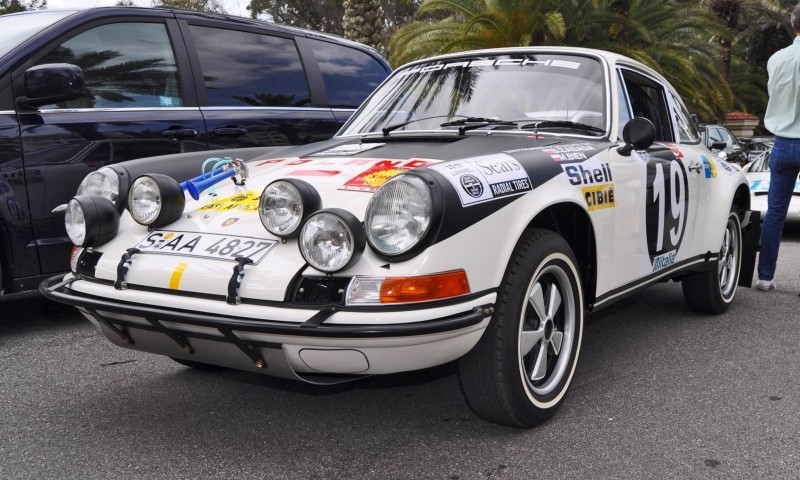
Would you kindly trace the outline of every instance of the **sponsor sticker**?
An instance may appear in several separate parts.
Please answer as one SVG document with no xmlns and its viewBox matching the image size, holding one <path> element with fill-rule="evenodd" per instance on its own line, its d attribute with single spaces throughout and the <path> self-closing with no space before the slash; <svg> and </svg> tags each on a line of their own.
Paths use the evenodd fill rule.
<svg viewBox="0 0 800 480">
<path fill-rule="evenodd" d="M 680 159 L 683 158 L 683 154 L 677 146 L 673 144 L 665 144 L 673 153 L 674 154 L 676 159 Z"/>
<path fill-rule="evenodd" d="M 614 184 L 604 184 L 600 185 L 596 185 L 583 187 L 581 190 L 587 205 L 589 211 L 593 211 L 615 207 L 615 195 Z"/>
<path fill-rule="evenodd" d="M 705 178 L 717 178 L 717 171 L 716 166 L 712 158 L 707 157 L 704 154 L 701 158 L 704 164 Z"/>
<path fill-rule="evenodd" d="M 677 250 L 673 250 L 654 257 L 653 262 L 653 272 L 655 272 L 670 266 L 674 264 L 676 256 Z"/>
<path fill-rule="evenodd" d="M 390 179 L 396 175 L 406 171 L 428 165 L 429 161 L 412 159 L 408 161 L 398 161 L 386 160 L 380 161 L 368 169 L 360 173 L 355 177 L 347 181 L 340 189 L 345 190 L 372 192 L 376 190 Z"/>
<path fill-rule="evenodd" d="M 736 172 L 737 168 L 732 165 L 728 162 L 723 160 L 719 160 L 718 163 L 719 167 L 727 174 L 725 175 L 730 175 Z"/>
<path fill-rule="evenodd" d="M 462 206 L 472 205 L 508 196 L 519 195 L 532 190 L 532 185 L 528 174 L 517 160 L 505 154 L 499 154 L 473 158 L 468 161 L 452 161 L 429 167 L 442 174 L 453 185 L 459 196 Z"/>
<path fill-rule="evenodd" d="M 258 203 L 260 194 L 252 191 L 248 191 L 222 198 L 215 198 L 210 202 L 198 209 L 200 211 L 232 211 L 254 213 L 258 212 Z"/>
</svg>

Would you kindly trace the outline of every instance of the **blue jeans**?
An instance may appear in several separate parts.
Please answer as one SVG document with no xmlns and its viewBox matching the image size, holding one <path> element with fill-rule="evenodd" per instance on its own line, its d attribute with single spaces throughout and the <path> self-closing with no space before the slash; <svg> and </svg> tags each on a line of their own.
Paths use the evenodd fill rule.
<svg viewBox="0 0 800 480">
<path fill-rule="evenodd" d="M 800 173 L 800 139 L 793 139 L 776 136 L 769 160 L 770 174 L 770 182 L 768 194 L 768 209 L 761 232 L 758 272 L 759 280 L 772 280 L 775 274 L 777 258 L 785 220 L 789 205 L 793 195 L 794 187 Z"/>
</svg>

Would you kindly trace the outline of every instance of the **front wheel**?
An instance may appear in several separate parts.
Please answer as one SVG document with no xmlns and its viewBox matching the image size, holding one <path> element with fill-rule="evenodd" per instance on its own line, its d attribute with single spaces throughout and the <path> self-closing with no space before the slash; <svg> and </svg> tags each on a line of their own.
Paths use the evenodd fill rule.
<svg viewBox="0 0 800 480">
<path fill-rule="evenodd" d="M 681 282 L 685 300 L 690 309 L 700 312 L 718 314 L 727 311 L 736 293 L 738 284 L 741 265 L 742 245 L 742 232 L 740 220 L 736 212 L 730 212 L 722 241 L 718 258 L 714 263 L 712 268 L 705 271 L 694 273 L 687 276 Z"/>
<path fill-rule="evenodd" d="M 463 391 L 470 406 L 479 416 L 491 422 L 520 427 L 532 427 L 549 419 L 558 409 L 571 382 L 575 370 L 582 337 L 583 319 L 582 289 L 576 261 L 571 249 L 564 239 L 552 231 L 535 229 L 527 232 L 514 250 L 499 290 L 495 314 L 477 345 L 459 361 L 459 372 Z"/>
</svg>

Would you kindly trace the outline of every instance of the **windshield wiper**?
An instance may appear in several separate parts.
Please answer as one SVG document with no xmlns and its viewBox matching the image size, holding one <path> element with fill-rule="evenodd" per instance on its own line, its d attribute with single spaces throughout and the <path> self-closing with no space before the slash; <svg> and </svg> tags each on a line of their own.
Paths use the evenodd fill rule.
<svg viewBox="0 0 800 480">
<path fill-rule="evenodd" d="M 413 119 L 408 121 L 396 124 L 390 125 L 386 127 L 382 128 L 383 136 L 388 136 L 390 132 L 416 122 L 439 118 L 443 118 L 464 117 L 463 115 L 437 115 L 433 116 Z"/>
<path fill-rule="evenodd" d="M 458 130 L 460 135 L 464 135 L 466 131 L 474 129 L 481 128 L 491 125 L 499 125 L 516 126 L 517 122 L 489 118 L 477 117 L 469 117 L 459 120 L 441 123 L 439 127 L 459 126 Z"/>
<path fill-rule="evenodd" d="M 605 133 L 605 129 L 583 123 L 564 120 L 531 120 L 529 123 L 520 127 L 522 129 L 528 129 L 533 128 L 534 130 L 539 128 L 560 127 L 571 128 L 596 132 Z"/>
</svg>

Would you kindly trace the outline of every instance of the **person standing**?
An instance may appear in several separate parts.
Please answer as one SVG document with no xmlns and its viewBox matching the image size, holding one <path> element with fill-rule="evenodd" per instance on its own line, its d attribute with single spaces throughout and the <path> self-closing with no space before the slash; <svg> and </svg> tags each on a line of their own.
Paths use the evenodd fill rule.
<svg viewBox="0 0 800 480">
<path fill-rule="evenodd" d="M 788 208 L 800 170 L 800 2 L 793 9 L 790 20 L 793 29 L 796 35 L 792 45 L 776 52 L 769 58 L 767 66 L 769 99 L 764 121 L 767 129 L 775 135 L 775 140 L 769 160 L 770 174 L 770 183 L 768 195 L 768 207 L 762 230 L 758 269 L 757 290 L 768 291 L 776 288 L 774 277 L 781 238 Z"/>
</svg>

